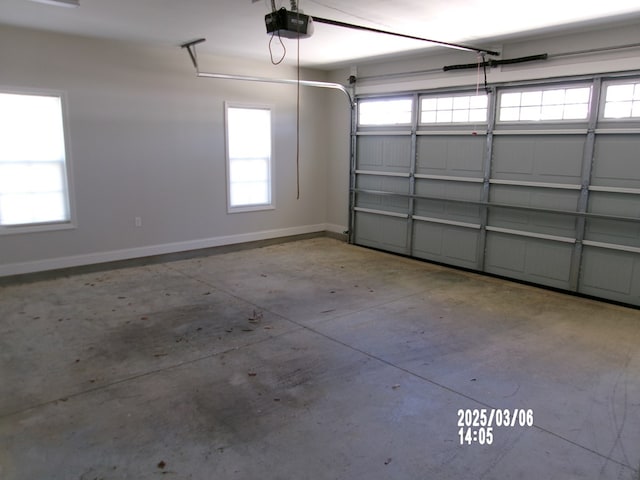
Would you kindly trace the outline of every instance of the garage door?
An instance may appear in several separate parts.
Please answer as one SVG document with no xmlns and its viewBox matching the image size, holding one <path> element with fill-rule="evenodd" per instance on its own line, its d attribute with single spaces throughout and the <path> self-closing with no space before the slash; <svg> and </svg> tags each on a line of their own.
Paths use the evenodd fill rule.
<svg viewBox="0 0 640 480">
<path fill-rule="evenodd" d="M 506 85 L 492 88 L 488 93 L 462 90 L 454 91 L 417 92 L 395 96 L 359 98 L 352 173 L 351 240 L 356 244 L 598 297 L 640 305 L 640 77 L 625 76 L 529 85 Z"/>
</svg>

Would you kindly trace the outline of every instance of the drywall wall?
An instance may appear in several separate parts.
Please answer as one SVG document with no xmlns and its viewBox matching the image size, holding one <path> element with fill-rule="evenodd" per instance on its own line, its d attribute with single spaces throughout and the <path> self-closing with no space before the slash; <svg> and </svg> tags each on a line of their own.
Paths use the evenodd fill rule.
<svg viewBox="0 0 640 480">
<path fill-rule="evenodd" d="M 503 40 L 487 47 L 501 52 L 504 59 L 547 53 L 551 56 L 545 61 L 489 68 L 487 72 L 489 84 L 615 72 L 640 71 L 640 23 L 636 18 L 606 26 L 592 27 L 588 30 L 557 31 L 514 41 Z M 436 48 L 421 54 L 360 63 L 333 70 L 329 76 L 329 81 L 345 84 L 352 73 L 357 70 L 356 95 L 382 95 L 405 91 L 424 91 L 450 87 L 467 86 L 474 90 L 479 82 L 482 89 L 483 74 L 476 69 L 445 72 L 441 69 L 447 65 L 465 64 L 477 62 L 477 56 L 472 53 Z M 328 176 L 329 222 L 342 225 L 348 219 L 349 126 L 348 117 L 341 102 L 333 100 L 330 104 L 332 120 L 329 125 L 330 147 L 328 158 L 331 166 Z M 631 44 L 636 46 L 612 51 L 593 52 L 567 56 L 562 54 L 569 52 L 586 51 Z"/>
<path fill-rule="evenodd" d="M 0 26 L 0 86 L 56 90 L 66 93 L 73 193 L 75 212 L 74 228 L 57 231 L 0 235 L 0 276 L 115 260 L 323 230 L 327 228 L 326 153 L 327 98 L 338 93 L 308 88 L 301 90 L 300 179 L 300 198 L 296 199 L 296 86 L 197 78 L 186 51 L 179 48 L 159 48 Z M 226 192 L 223 101 L 273 105 L 274 131 L 274 210 L 227 214 Z M 199 55 L 202 70 L 223 73 L 295 78 L 295 68 L 271 65 L 265 52 L 265 64 Z M 303 70 L 303 78 L 326 80 L 324 72 Z M 135 227 L 135 217 L 142 218 L 142 227 Z"/>
</svg>

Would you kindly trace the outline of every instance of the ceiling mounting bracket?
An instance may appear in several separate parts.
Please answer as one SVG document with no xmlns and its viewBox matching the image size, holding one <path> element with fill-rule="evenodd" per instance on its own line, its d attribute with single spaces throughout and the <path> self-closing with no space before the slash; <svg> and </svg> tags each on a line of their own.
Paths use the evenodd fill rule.
<svg viewBox="0 0 640 480">
<path fill-rule="evenodd" d="M 206 38 L 198 38 L 200 39 L 193 40 L 185 43 L 181 45 L 181 48 L 186 48 L 188 52 L 194 66 L 197 72 L 199 70 L 196 50 L 195 46 L 206 41 Z"/>
</svg>

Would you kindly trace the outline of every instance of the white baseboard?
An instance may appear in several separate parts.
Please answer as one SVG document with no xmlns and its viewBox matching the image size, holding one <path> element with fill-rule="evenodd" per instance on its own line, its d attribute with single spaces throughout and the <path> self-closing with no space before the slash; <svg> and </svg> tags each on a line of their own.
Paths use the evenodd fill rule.
<svg viewBox="0 0 640 480">
<path fill-rule="evenodd" d="M 0 265 L 0 277 L 47 271 L 65 268 L 83 266 L 109 262 L 196 250 L 277 238 L 298 235 L 328 231 L 342 234 L 346 228 L 338 225 L 328 224 L 318 224 L 295 227 L 208 238 L 189 241 L 154 245 L 110 251 L 38 260 Z"/>
</svg>

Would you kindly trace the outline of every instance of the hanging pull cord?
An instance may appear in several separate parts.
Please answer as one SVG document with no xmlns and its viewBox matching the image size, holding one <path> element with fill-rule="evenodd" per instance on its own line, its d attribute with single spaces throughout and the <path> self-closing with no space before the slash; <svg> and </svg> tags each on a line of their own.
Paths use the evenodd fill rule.
<svg viewBox="0 0 640 480">
<path fill-rule="evenodd" d="M 300 45 L 300 32 L 298 29 L 297 40 L 297 90 L 296 113 L 296 180 L 297 194 L 296 199 L 300 200 L 300 116 L 301 92 L 300 88 L 301 84 Z M 296 4 L 296 0 L 291 0 L 292 9 L 297 12 L 299 22 L 300 19 L 300 12 Z"/>
<path fill-rule="evenodd" d="M 269 50 L 271 62 L 273 65 L 277 65 L 281 64 L 284 60 L 286 56 L 287 52 L 286 47 L 280 35 L 278 30 L 277 36 L 281 46 L 283 50 L 282 56 L 277 60 L 274 59 L 274 55 L 272 45 L 273 40 L 276 35 L 276 32 L 273 32 L 269 41 Z"/>
</svg>

